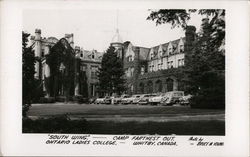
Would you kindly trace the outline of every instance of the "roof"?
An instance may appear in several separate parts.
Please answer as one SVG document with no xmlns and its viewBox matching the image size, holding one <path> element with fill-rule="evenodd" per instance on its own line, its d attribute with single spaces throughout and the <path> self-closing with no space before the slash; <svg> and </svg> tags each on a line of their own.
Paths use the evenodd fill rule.
<svg viewBox="0 0 250 157">
<path fill-rule="evenodd" d="M 80 58 L 83 60 L 88 60 L 97 61 L 101 61 L 103 54 L 100 52 L 95 51 L 97 50 L 90 50 L 92 51 L 86 50 L 81 49 L 83 50 L 81 50 L 83 54 L 83 57 Z M 92 56 L 93 52 L 95 56 L 93 60 Z"/>
<path fill-rule="evenodd" d="M 170 43 L 172 44 L 174 52 L 172 53 L 176 53 L 177 51 L 177 47 L 181 39 L 182 39 L 184 44 L 185 44 L 186 39 L 184 36 L 183 38 L 175 39 L 177 40 L 170 41 L 166 43 L 155 46 L 150 48 L 150 51 L 153 50 L 154 55 L 153 59 L 158 59 L 158 54 L 157 56 L 159 48 L 161 45 L 162 47 L 163 52 L 162 56 L 167 56 L 167 49 Z M 150 57 L 150 55 L 148 55 L 148 60 Z"/>
</svg>

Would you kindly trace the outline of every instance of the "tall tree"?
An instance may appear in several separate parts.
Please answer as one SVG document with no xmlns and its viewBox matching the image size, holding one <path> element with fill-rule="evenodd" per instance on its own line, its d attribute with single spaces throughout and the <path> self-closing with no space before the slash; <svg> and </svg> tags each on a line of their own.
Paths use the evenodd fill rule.
<svg viewBox="0 0 250 157">
<path fill-rule="evenodd" d="M 35 63 L 36 59 L 35 58 L 34 51 L 32 50 L 32 46 L 27 46 L 28 44 L 28 37 L 31 35 L 22 31 L 22 78 L 23 76 L 22 83 L 22 95 L 23 93 L 22 99 L 23 97 L 22 101 L 23 117 L 26 117 L 26 114 L 32 102 L 32 100 L 34 88 L 35 78 L 34 80 L 35 68 Z"/>
<path fill-rule="evenodd" d="M 186 9 L 188 10 L 182 9 L 162 9 L 158 10 L 150 10 L 150 14 L 147 18 L 147 20 L 150 20 L 155 21 L 156 25 L 165 24 L 171 24 L 172 28 L 179 27 L 185 29 L 187 26 L 188 21 L 191 19 L 191 14 L 197 13 L 199 15 L 205 16 L 209 18 L 210 24 L 212 28 L 211 29 L 211 36 L 210 40 L 216 45 L 219 45 L 219 50 L 223 52 L 224 54 L 225 36 L 225 10 L 221 9 L 198 9 L 200 10 L 194 9 Z"/>
<path fill-rule="evenodd" d="M 201 30 L 202 31 L 198 32 L 196 40 L 191 51 L 186 54 L 185 65 L 186 63 L 185 73 L 187 78 L 186 82 L 188 86 L 187 91 L 193 94 L 194 96 L 192 100 L 192 107 L 205 108 L 225 108 L 225 51 L 224 47 L 225 43 L 225 10 L 215 9 L 205 9 L 197 10 L 193 9 L 191 10 L 161 10 L 151 11 L 151 12 L 147 19 L 155 21 L 156 25 L 161 24 L 168 23 L 172 25 L 172 28 L 176 27 L 182 27 L 184 30 L 187 26 L 187 23 L 190 18 L 192 13 L 198 12 L 199 15 L 206 15 L 207 18 L 204 18 L 202 22 Z"/>
<path fill-rule="evenodd" d="M 100 84 L 99 86 L 100 90 L 110 95 L 113 93 L 120 94 L 124 91 L 125 91 L 125 83 L 123 66 L 122 61 L 117 55 L 114 47 L 110 46 L 106 52 L 103 56 L 102 60 L 101 67 L 99 70 L 98 76 L 99 78 Z"/>
<path fill-rule="evenodd" d="M 51 52 L 50 53 L 46 55 L 46 61 L 50 68 L 51 72 L 50 80 L 51 84 L 51 88 L 50 89 L 53 96 L 55 99 L 59 94 L 59 88 L 63 89 L 64 94 L 66 98 L 65 101 L 68 102 L 70 98 L 74 93 L 74 88 L 75 68 L 75 62 L 74 53 L 73 49 L 66 40 L 67 39 L 62 38 L 51 48 Z M 63 88 L 62 88 L 58 86 L 63 86 Z"/>
</svg>

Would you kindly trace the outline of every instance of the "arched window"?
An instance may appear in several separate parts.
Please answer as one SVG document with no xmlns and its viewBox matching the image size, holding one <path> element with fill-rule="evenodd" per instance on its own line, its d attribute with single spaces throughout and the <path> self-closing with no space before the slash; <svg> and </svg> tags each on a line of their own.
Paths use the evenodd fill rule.
<svg viewBox="0 0 250 157">
<path fill-rule="evenodd" d="M 168 78 L 166 81 L 167 87 L 167 91 L 173 91 L 173 79 Z"/>
<path fill-rule="evenodd" d="M 156 83 L 156 91 L 158 92 L 162 92 L 162 81 L 161 80 L 157 80 Z"/>
<path fill-rule="evenodd" d="M 153 82 L 152 81 L 148 81 L 147 86 L 148 87 L 147 90 L 148 88 L 147 92 L 149 93 L 153 93 Z"/>
<path fill-rule="evenodd" d="M 139 90 L 142 95 L 144 92 L 144 84 L 141 82 L 139 85 Z"/>
</svg>

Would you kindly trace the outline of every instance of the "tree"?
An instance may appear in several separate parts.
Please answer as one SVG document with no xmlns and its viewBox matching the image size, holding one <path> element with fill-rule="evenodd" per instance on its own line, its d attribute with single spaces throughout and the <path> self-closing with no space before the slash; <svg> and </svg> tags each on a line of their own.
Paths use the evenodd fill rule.
<svg viewBox="0 0 250 157">
<path fill-rule="evenodd" d="M 181 27 L 185 30 L 188 20 L 192 17 L 189 15 L 197 11 L 199 15 L 205 15 L 208 17 L 203 19 L 202 24 L 201 30 L 198 34 L 196 40 L 193 45 L 193 47 L 185 56 L 185 72 L 187 88 L 187 91 L 195 96 L 191 100 L 191 106 L 198 108 L 225 108 L 225 51 L 224 47 L 225 43 L 225 10 L 221 10 L 217 9 L 214 10 L 210 9 L 202 9 L 200 10 L 164 10 L 152 11 L 147 19 L 155 21 L 157 25 L 159 24 L 170 23 L 173 27 Z"/>
<path fill-rule="evenodd" d="M 122 59 L 118 58 L 114 47 L 110 46 L 107 51 L 103 56 L 102 60 L 101 67 L 98 74 L 100 84 L 99 86 L 100 90 L 110 95 L 113 93 L 119 94 L 120 95 L 124 90 L 125 92 L 125 85 L 124 72 L 122 63 Z"/>
<path fill-rule="evenodd" d="M 35 58 L 34 51 L 32 50 L 32 46 L 27 47 L 28 37 L 31 35 L 22 31 L 22 78 L 23 76 L 22 83 L 22 92 L 23 96 L 22 103 L 22 113 L 23 117 L 24 117 L 28 116 L 26 114 L 32 102 L 35 81 L 34 77 L 35 71 L 35 63 L 36 59 Z"/>
<path fill-rule="evenodd" d="M 46 63 L 49 65 L 51 74 L 49 78 L 47 78 L 51 81 L 50 88 L 50 92 L 53 96 L 55 98 L 58 96 L 60 87 L 64 86 L 63 87 L 63 91 L 66 98 L 65 101 L 68 102 L 70 98 L 71 95 L 73 95 L 74 91 L 75 68 L 75 62 L 74 51 L 73 49 L 66 40 L 67 39 L 61 38 L 51 49 L 51 53 L 47 54 L 46 57 Z"/>
<path fill-rule="evenodd" d="M 209 17 L 211 28 L 211 37 L 210 39 L 214 44 L 219 45 L 219 50 L 224 52 L 225 38 L 225 10 L 221 9 L 199 9 L 201 10 L 193 9 L 187 9 L 189 10 L 181 9 L 161 9 L 159 10 L 151 10 L 150 14 L 147 18 L 147 20 L 151 20 L 156 22 L 156 25 L 163 24 L 167 24 L 167 23 L 172 25 L 172 28 L 179 27 L 183 28 L 184 29 L 184 31 L 187 26 L 187 24 L 191 17 L 191 14 L 197 13 L 200 15 L 207 16 L 208 19 Z"/>
</svg>

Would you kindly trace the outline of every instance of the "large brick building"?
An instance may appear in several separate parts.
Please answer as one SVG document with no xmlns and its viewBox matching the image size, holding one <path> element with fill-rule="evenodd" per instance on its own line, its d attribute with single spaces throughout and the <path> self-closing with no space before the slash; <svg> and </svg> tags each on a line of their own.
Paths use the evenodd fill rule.
<svg viewBox="0 0 250 157">
<path fill-rule="evenodd" d="M 185 37 L 182 37 L 176 40 L 165 43 L 149 48 L 134 45 L 130 41 L 123 42 L 118 30 L 112 39 L 111 46 L 115 47 L 117 54 L 123 61 L 123 65 L 125 73 L 127 91 L 126 93 L 131 94 L 154 93 L 171 91 L 176 90 L 184 90 L 185 86 L 183 82 L 183 69 L 185 66 L 185 55 L 189 52 L 190 46 L 191 48 L 196 35 L 196 28 L 193 26 L 188 26 L 185 33 Z M 31 36 L 31 42 L 33 45 L 36 57 L 40 59 L 35 63 L 35 78 L 41 80 L 46 97 L 65 96 L 65 92 L 62 81 L 63 75 L 67 69 L 62 61 L 58 66 L 58 72 L 52 76 L 53 71 L 46 61 L 46 54 L 54 53 L 55 49 L 61 45 L 65 47 L 65 50 L 59 50 L 62 54 L 66 52 L 68 48 L 70 53 L 69 55 L 74 61 L 74 76 L 70 79 L 72 86 L 69 92 L 71 96 L 81 96 L 90 98 L 98 96 L 97 86 L 99 81 L 98 82 L 97 72 L 101 65 L 102 53 L 98 52 L 95 50 L 89 51 L 74 45 L 74 38 L 73 34 L 65 34 L 65 37 L 59 40 L 54 37 L 41 37 L 41 29 L 35 29 L 35 36 Z M 46 82 L 49 82 L 50 86 L 46 86 Z M 45 81 L 49 79 L 50 77 L 50 81 Z"/>
<path fill-rule="evenodd" d="M 195 34 L 196 28 L 193 26 L 188 26 L 185 33 L 185 37 L 182 37 L 176 40 L 165 43 L 149 48 L 142 47 L 133 45 L 134 44 L 128 41 L 123 43 L 118 31 L 116 33 L 112 41 L 111 45 L 115 47 L 117 51 L 118 56 L 123 58 L 123 63 L 126 76 L 126 85 L 128 94 L 149 93 L 154 93 L 171 91 L 180 90 L 184 90 L 185 86 L 183 82 L 183 69 L 185 65 L 185 56 L 189 51 L 195 39 L 196 33 Z"/>
<path fill-rule="evenodd" d="M 35 79 L 41 80 L 45 97 L 65 96 L 65 92 L 62 81 L 63 81 L 63 77 L 67 71 L 67 67 L 63 61 L 59 63 L 56 72 L 53 73 L 53 69 L 49 65 L 45 57 L 52 53 L 56 53 L 57 49 L 59 49 L 59 53 L 63 55 L 65 53 L 69 53 L 69 58 L 65 58 L 64 61 L 71 57 L 73 60 L 72 65 L 74 69 L 74 75 L 69 81 L 71 82 L 70 95 L 75 96 L 92 97 L 97 95 L 96 88 L 98 83 L 97 72 L 101 64 L 102 53 L 98 52 L 95 50 L 89 51 L 79 47 L 80 46 L 74 46 L 74 38 L 73 34 L 65 34 L 65 37 L 59 40 L 54 37 L 50 37 L 46 38 L 41 36 L 41 30 L 36 28 L 35 32 L 35 36 L 31 36 L 31 40 L 30 40 L 34 50 L 36 58 L 38 59 L 35 64 Z M 60 46 L 65 47 L 60 50 Z"/>
</svg>

